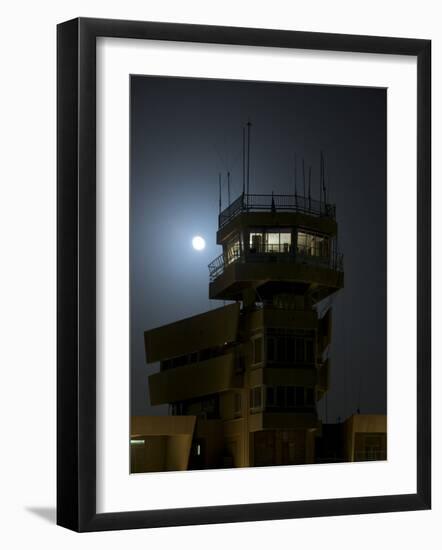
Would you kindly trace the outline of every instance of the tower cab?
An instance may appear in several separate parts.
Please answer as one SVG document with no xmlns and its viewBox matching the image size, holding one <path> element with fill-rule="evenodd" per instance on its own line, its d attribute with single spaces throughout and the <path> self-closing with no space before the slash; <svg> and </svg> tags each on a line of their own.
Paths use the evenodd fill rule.
<svg viewBox="0 0 442 550">
<path fill-rule="evenodd" d="M 343 286 L 343 257 L 338 251 L 336 213 L 334 206 L 294 195 L 242 195 L 219 215 L 219 228 L 217 234 L 217 243 L 223 247 L 223 252 L 209 266 L 210 279 L 209 297 L 215 299 L 242 300 L 245 306 L 258 301 L 264 303 L 278 295 L 288 293 L 306 296 L 315 304 Z"/>
</svg>

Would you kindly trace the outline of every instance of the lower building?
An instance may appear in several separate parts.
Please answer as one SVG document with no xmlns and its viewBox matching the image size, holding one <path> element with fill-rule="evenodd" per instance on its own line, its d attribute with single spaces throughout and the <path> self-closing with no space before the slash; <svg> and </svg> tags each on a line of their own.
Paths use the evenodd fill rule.
<svg viewBox="0 0 442 550">
<path fill-rule="evenodd" d="M 248 449 L 249 454 L 248 461 L 240 424 L 229 423 L 225 424 L 220 420 L 199 420 L 194 416 L 132 417 L 131 453 L 131 473 L 212 468 L 225 468 L 250 465 L 261 466 L 312 463 L 356 462 L 387 459 L 387 415 L 368 415 L 356 414 L 339 423 L 324 423 L 319 430 L 309 431 L 309 438 L 303 430 L 289 430 L 275 429 L 255 431 L 250 434 Z M 243 455 L 243 463 L 239 462 Z"/>
<path fill-rule="evenodd" d="M 192 416 L 133 416 L 131 420 L 131 439 L 130 443 L 131 459 L 131 473 L 188 470 L 189 458 L 194 433 L 196 417 Z"/>
<path fill-rule="evenodd" d="M 321 435 L 316 438 L 315 461 L 320 463 L 339 462 L 353 462 L 373 460 L 387 460 L 387 415 L 375 414 L 355 414 L 342 422 L 322 425 Z"/>
</svg>

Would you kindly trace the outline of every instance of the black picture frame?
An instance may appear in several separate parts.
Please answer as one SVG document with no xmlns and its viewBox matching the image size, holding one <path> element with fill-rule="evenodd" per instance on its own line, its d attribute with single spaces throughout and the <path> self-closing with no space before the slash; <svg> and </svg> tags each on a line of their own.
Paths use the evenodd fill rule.
<svg viewBox="0 0 442 550">
<path fill-rule="evenodd" d="M 431 40 L 348 35 L 150 22 L 79 18 L 57 25 L 57 58 L 57 161 L 58 198 L 57 203 L 57 285 L 57 466 L 57 524 L 78 532 L 293 518 L 419 510 L 429 509 L 431 505 L 431 346 L 430 322 L 431 212 Z M 96 178 L 96 37 L 108 37 L 291 48 L 332 51 L 404 55 L 417 57 L 417 384 L 417 490 L 415 494 L 218 506 L 96 514 Z"/>
</svg>

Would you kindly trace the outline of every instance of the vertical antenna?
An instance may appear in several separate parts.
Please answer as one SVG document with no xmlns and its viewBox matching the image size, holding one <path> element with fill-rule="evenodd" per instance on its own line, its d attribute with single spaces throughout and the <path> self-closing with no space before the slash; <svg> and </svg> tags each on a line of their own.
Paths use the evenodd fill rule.
<svg viewBox="0 0 442 550">
<path fill-rule="evenodd" d="M 243 173 L 242 175 L 243 179 L 243 183 L 242 190 L 243 196 L 245 193 L 245 180 L 246 160 L 246 155 L 245 151 L 246 147 L 246 130 L 244 126 L 243 129 Z"/>
<path fill-rule="evenodd" d="M 306 189 L 305 172 L 305 162 L 303 157 L 302 163 L 303 181 L 303 190 L 304 204 L 304 208 L 305 210 L 305 205 Z"/>
<path fill-rule="evenodd" d="M 320 215 L 322 211 L 322 187 L 323 171 L 322 152 L 321 150 L 320 153 L 320 169 L 319 188 L 320 192 L 319 196 L 320 208 Z"/>
<path fill-rule="evenodd" d="M 326 209 L 327 198 L 326 195 L 325 173 L 325 163 L 324 158 L 322 153 L 321 152 L 322 166 L 323 166 L 322 171 L 322 181 L 324 200 L 324 205 Z"/>
<path fill-rule="evenodd" d="M 250 141 L 251 127 L 251 123 L 249 120 L 247 123 L 247 195 L 249 195 L 250 189 Z"/>
<path fill-rule="evenodd" d="M 230 171 L 227 172 L 227 177 L 228 193 L 228 205 L 230 206 L 231 201 L 230 200 Z"/>
<path fill-rule="evenodd" d="M 309 170 L 309 181 L 308 192 L 309 210 L 311 210 L 311 175 L 312 169 L 310 165 Z"/>
<path fill-rule="evenodd" d="M 221 173 L 219 173 L 219 213 L 221 213 L 222 206 L 221 189 Z"/>
</svg>

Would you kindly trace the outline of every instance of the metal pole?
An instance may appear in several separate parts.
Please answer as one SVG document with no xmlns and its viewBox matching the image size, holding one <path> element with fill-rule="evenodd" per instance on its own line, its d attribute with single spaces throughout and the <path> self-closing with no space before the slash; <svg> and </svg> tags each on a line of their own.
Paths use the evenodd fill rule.
<svg viewBox="0 0 442 550">
<path fill-rule="evenodd" d="M 246 156 L 245 152 L 246 144 L 246 130 L 244 126 L 243 128 L 243 175 L 242 173 L 243 179 L 243 185 L 242 190 L 243 196 L 245 193 L 245 178 Z"/>
<path fill-rule="evenodd" d="M 320 192 L 319 196 L 320 208 L 320 215 L 322 211 L 322 181 L 323 173 L 322 154 L 322 150 L 320 153 L 320 173 L 319 184 Z"/>
<path fill-rule="evenodd" d="M 222 206 L 221 189 L 221 173 L 219 173 L 219 215 L 221 212 Z"/>
<path fill-rule="evenodd" d="M 303 180 L 303 192 L 304 210 L 305 210 L 306 189 L 305 174 L 305 164 L 304 157 L 302 162 Z"/>
<path fill-rule="evenodd" d="M 247 143 L 247 195 L 249 195 L 250 191 L 250 143 L 251 127 L 251 123 L 252 122 L 248 121 L 247 126 L 248 130 Z"/>
</svg>

